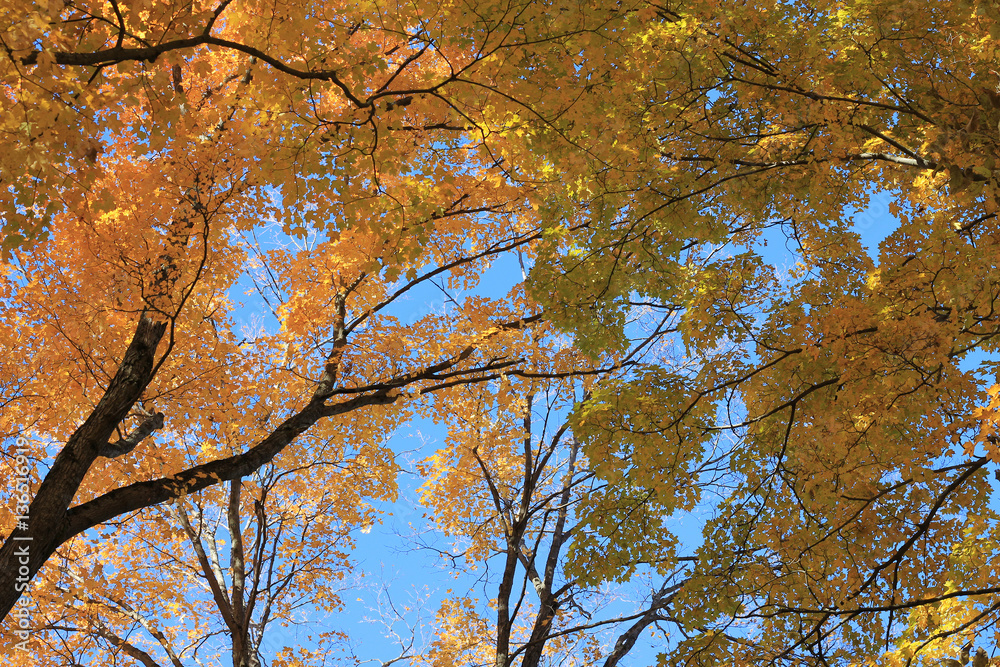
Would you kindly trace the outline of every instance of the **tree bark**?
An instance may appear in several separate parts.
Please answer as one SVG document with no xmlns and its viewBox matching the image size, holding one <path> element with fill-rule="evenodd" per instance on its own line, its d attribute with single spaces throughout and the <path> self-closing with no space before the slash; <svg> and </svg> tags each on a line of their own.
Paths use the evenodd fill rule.
<svg viewBox="0 0 1000 667">
<path fill-rule="evenodd" d="M 116 373 L 100 401 L 83 424 L 77 428 L 59 453 L 31 501 L 26 518 L 20 519 L 0 549 L 0 616 L 6 616 L 27 588 L 28 583 L 47 559 L 63 541 L 62 536 L 68 509 L 90 467 L 107 445 L 116 428 L 126 417 L 150 381 L 157 347 L 166 330 L 166 323 L 154 321 L 144 313 L 140 318 L 131 342 Z"/>
</svg>

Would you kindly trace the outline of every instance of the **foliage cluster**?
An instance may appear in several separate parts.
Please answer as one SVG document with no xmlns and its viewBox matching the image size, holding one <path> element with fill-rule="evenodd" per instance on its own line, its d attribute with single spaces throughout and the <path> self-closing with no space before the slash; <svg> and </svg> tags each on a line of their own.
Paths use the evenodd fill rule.
<svg viewBox="0 0 1000 667">
<path fill-rule="evenodd" d="M 267 628 L 342 609 L 341 590 L 351 587 L 353 542 L 399 494 L 403 461 L 393 434 L 422 418 L 439 424 L 448 436 L 414 468 L 431 525 L 463 551 L 450 562 L 474 586 L 449 595 L 426 625 L 385 658 L 415 665 L 618 665 L 657 653 L 661 665 L 993 665 L 1000 612 L 1000 526 L 993 478 L 1000 463 L 1000 222 L 1000 9 L 990 0 L 627 1 L 509 0 L 414 2 L 256 0 L 0 0 L 0 233 L 5 262 L 0 266 L 0 432 L 8 442 L 29 434 L 30 509 L 18 512 L 18 449 L 4 451 L 0 605 L 8 623 L 0 645 L 8 664 L 36 664 L 17 644 L 18 582 L 31 577 L 32 650 L 52 664 L 307 666 L 329 664 L 352 639 L 335 626 L 303 645 L 267 652 Z M 898 221 L 873 250 L 862 213 L 878 197 Z M 249 319 L 240 291 L 264 313 Z"/>
</svg>

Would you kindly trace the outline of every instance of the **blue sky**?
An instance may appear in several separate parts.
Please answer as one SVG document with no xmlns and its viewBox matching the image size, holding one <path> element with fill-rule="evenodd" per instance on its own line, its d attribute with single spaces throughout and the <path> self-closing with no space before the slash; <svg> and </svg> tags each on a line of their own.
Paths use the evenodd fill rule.
<svg viewBox="0 0 1000 667">
<path fill-rule="evenodd" d="M 391 443 L 403 468 L 399 478 L 399 501 L 381 504 L 382 520 L 367 533 L 355 534 L 357 547 L 353 555 L 358 569 L 345 585 L 355 587 L 340 593 L 345 603 L 343 611 L 297 628 L 270 627 L 265 637 L 264 647 L 275 650 L 287 644 L 308 643 L 308 635 L 322 629 L 340 629 L 350 634 L 355 655 L 374 664 L 396 657 L 401 650 L 397 642 L 412 639 L 419 650 L 434 638 L 428 627 L 441 601 L 451 592 L 483 596 L 479 573 L 465 573 L 452 567 L 439 551 L 454 551 L 451 540 L 437 532 L 416 500 L 421 480 L 414 465 L 444 444 L 445 430 L 428 419 L 416 418 L 394 434 Z M 888 212 L 889 193 L 873 195 L 869 208 L 854 215 L 855 227 L 872 256 L 877 259 L 878 244 L 899 224 Z M 442 293 L 430 285 L 423 285 L 397 304 L 393 314 L 404 322 L 413 321 L 430 311 L 439 312 L 449 306 Z M 521 269 L 514 255 L 501 257 L 485 275 L 476 293 L 499 298 L 521 281 Z M 791 268 L 798 259 L 781 229 L 775 226 L 764 235 L 768 243 L 763 256 L 781 272 Z M 691 553 L 700 543 L 701 520 L 712 512 L 709 503 L 687 516 L 679 516 L 672 525 L 685 544 L 684 553 Z M 252 296 L 241 296 L 245 306 L 237 313 L 247 324 L 265 322 L 270 327 L 278 324 Z M 657 650 L 648 631 L 626 664 L 652 664 Z M 617 605 L 614 611 L 632 611 L 628 602 Z M 247 278 L 237 288 L 245 292 L 252 284 Z M 641 582 L 632 594 L 642 594 Z M 295 243 L 289 237 L 282 242 Z"/>
</svg>

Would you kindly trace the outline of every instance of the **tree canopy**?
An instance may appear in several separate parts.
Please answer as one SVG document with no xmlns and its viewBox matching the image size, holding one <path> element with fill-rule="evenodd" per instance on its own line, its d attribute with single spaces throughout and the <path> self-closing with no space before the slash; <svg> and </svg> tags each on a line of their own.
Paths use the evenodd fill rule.
<svg viewBox="0 0 1000 667">
<path fill-rule="evenodd" d="M 185 666 L 199 661 L 308 666 L 355 660 L 347 627 L 328 627 L 350 585 L 353 540 L 379 520 L 381 502 L 420 502 L 458 578 L 478 582 L 452 594 L 382 664 L 518 666 L 659 663 L 831 665 L 993 664 L 1000 616 L 998 369 L 1000 118 L 1000 9 L 986 1 L 627 2 L 540 0 L 410 3 L 219 0 L 39 0 L 3 4 L 0 121 L 1 313 L 0 430 L 5 438 L 0 595 L 6 626 L 0 649 L 11 664 L 33 664 L 23 641 L 55 663 Z M 395 436 L 419 419 L 439 424 L 443 441 L 408 469 Z M 314 643 L 266 651 L 268 628 L 307 620 L 321 627 Z M 877 248 L 863 213 L 874 200 L 889 202 Z M 400 498 L 402 473 L 419 477 L 417 493 Z"/>
</svg>

